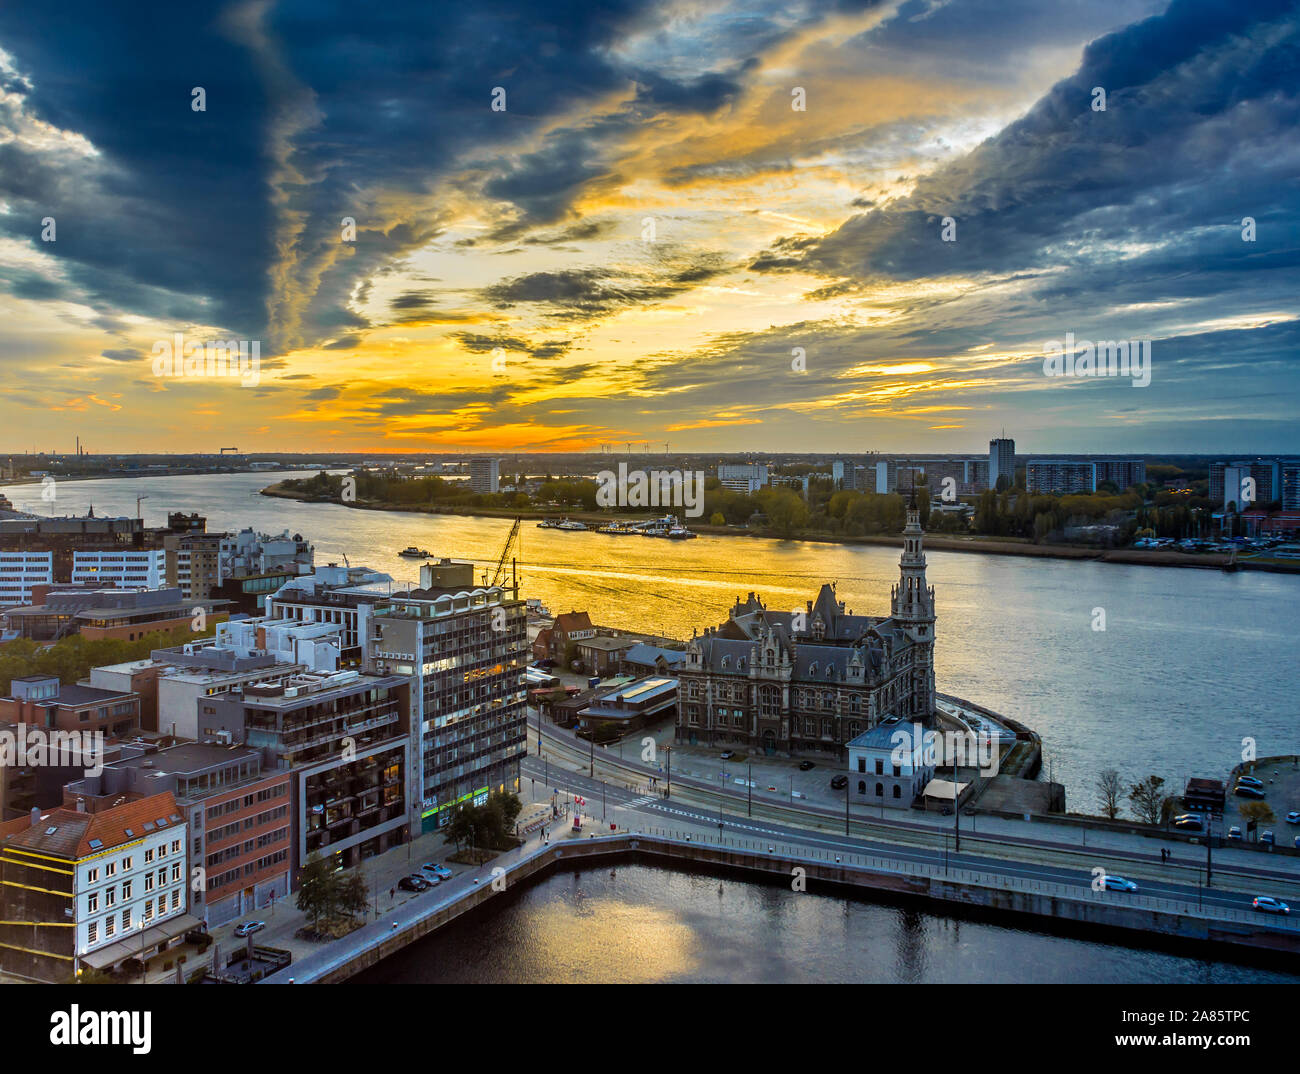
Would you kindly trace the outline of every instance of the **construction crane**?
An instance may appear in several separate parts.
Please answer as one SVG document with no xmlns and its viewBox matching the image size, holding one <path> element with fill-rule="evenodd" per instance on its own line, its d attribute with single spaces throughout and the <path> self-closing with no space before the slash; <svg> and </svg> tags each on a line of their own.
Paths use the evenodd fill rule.
<svg viewBox="0 0 1300 1074">
<path fill-rule="evenodd" d="M 489 581 L 486 571 L 484 575 L 485 582 L 490 588 L 500 585 L 504 578 L 507 561 L 518 540 L 522 519 L 517 516 L 510 530 L 493 573 Z M 517 597 L 517 573 L 512 562 L 512 586 Z"/>
</svg>

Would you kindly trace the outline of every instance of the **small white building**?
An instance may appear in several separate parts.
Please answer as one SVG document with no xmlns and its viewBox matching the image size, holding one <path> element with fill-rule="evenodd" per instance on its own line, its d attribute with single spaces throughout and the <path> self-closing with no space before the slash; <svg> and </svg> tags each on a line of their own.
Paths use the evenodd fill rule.
<svg viewBox="0 0 1300 1074">
<path fill-rule="evenodd" d="M 909 808 L 919 799 L 934 776 L 938 746 L 934 731 L 926 729 L 920 724 L 894 717 L 855 737 L 848 742 L 850 793 L 854 800 L 868 804 L 881 804 L 895 808 Z"/>
</svg>

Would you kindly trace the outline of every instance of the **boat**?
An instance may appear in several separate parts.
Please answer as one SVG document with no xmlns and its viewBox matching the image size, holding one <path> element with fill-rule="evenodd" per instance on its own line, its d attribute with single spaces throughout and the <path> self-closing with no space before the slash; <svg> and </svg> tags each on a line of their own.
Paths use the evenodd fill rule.
<svg viewBox="0 0 1300 1074">
<path fill-rule="evenodd" d="M 546 529 L 553 528 L 558 528 L 559 524 L 555 519 L 545 519 L 537 524 L 537 528 L 542 528 Z"/>
<path fill-rule="evenodd" d="M 639 532 L 627 523 L 615 521 L 599 528 L 597 532 L 610 535 L 630 535 Z"/>
<path fill-rule="evenodd" d="M 572 521 L 565 519 L 559 523 L 555 528 L 567 531 L 585 531 L 589 528 L 585 524 L 579 521 Z"/>
<path fill-rule="evenodd" d="M 399 555 L 406 558 L 428 558 L 432 555 L 428 550 L 420 549 L 413 545 L 402 550 Z"/>
<path fill-rule="evenodd" d="M 665 535 L 668 539 L 675 540 L 693 539 L 699 535 L 679 525 L 670 527 Z"/>
</svg>

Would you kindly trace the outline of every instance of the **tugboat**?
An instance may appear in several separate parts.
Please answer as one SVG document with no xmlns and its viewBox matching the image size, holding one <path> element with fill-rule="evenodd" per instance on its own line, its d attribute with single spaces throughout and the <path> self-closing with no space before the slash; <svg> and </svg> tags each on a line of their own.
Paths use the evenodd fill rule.
<svg viewBox="0 0 1300 1074">
<path fill-rule="evenodd" d="M 432 555 L 428 550 L 420 549 L 413 545 L 402 550 L 399 555 L 406 558 L 428 558 Z"/>
</svg>

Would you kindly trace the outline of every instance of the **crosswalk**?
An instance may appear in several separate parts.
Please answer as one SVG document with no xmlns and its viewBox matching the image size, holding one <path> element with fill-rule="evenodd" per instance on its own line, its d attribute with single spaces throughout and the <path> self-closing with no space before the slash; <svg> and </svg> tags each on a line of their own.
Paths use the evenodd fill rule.
<svg viewBox="0 0 1300 1074">
<path fill-rule="evenodd" d="M 633 809 L 637 809 L 656 802 L 660 800 L 660 796 L 652 794 L 646 794 L 639 798 L 630 801 L 626 804 L 626 808 Z"/>
</svg>

